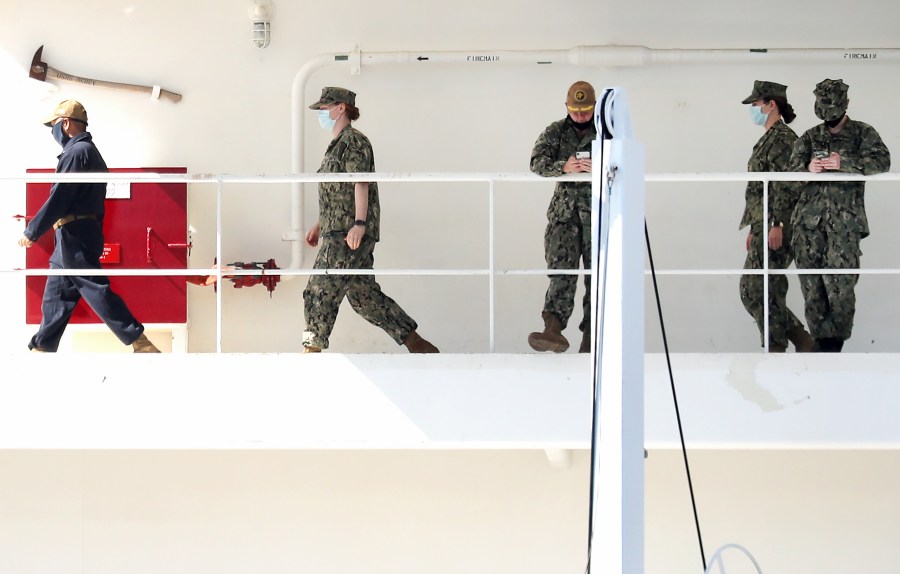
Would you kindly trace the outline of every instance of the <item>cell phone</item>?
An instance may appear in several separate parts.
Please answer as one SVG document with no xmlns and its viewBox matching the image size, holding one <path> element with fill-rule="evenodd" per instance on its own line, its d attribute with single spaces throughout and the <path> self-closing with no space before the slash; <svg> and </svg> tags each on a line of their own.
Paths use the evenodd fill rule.
<svg viewBox="0 0 900 574">
<path fill-rule="evenodd" d="M 828 151 L 824 150 L 817 150 L 813 152 L 813 157 L 817 159 L 822 159 L 826 158 L 830 155 Z"/>
<path fill-rule="evenodd" d="M 576 151 L 575 156 L 576 159 L 590 159 L 591 155 L 591 151 Z"/>
</svg>

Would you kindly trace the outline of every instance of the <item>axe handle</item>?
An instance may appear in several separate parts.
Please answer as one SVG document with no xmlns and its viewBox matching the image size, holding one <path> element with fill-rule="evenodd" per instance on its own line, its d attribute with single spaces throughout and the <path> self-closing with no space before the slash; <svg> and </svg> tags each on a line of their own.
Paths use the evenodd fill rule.
<svg viewBox="0 0 900 574">
<path fill-rule="evenodd" d="M 92 86 L 145 93 L 152 95 L 154 91 L 153 87 L 139 85 L 98 80 L 71 75 L 60 71 L 51 67 L 47 67 L 47 76 L 57 79 Z M 159 95 L 168 99 L 176 103 L 182 99 L 181 95 L 167 90 L 159 89 Z"/>
</svg>

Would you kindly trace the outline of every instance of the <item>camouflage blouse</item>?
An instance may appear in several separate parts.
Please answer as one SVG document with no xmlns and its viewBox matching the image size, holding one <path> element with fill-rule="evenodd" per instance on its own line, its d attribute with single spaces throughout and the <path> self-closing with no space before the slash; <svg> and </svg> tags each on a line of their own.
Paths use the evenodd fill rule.
<svg viewBox="0 0 900 574">
<path fill-rule="evenodd" d="M 748 172 L 788 172 L 793 145 L 797 138 L 796 133 L 781 120 L 767 130 L 754 146 L 747 168 Z M 768 198 L 768 218 L 770 224 L 789 224 L 793 210 L 799 196 L 799 186 L 797 182 L 771 181 L 769 185 Z M 750 224 L 752 233 L 758 233 L 762 230 L 763 210 L 762 206 L 763 188 L 763 181 L 748 181 L 745 193 L 745 209 L 739 226 L 740 230 Z"/>
<path fill-rule="evenodd" d="M 841 157 L 840 173 L 871 175 L 888 171 L 890 167 L 890 153 L 877 131 L 867 124 L 848 118 L 846 123 L 838 134 L 832 134 L 823 123 L 805 132 L 794 145 L 789 167 L 794 171 L 806 172 L 815 152 L 837 152 Z M 813 228 L 824 222 L 828 230 L 857 233 L 863 238 L 869 234 L 864 198 L 865 182 L 859 181 L 831 182 L 811 182 L 804 184 L 793 217 L 793 224 Z"/>
<path fill-rule="evenodd" d="M 373 149 L 367 137 L 348 124 L 328 146 L 320 167 L 317 173 L 373 173 L 375 169 Z M 355 205 L 354 182 L 321 182 L 318 188 L 320 233 L 324 234 L 334 232 L 347 233 L 355 223 Z M 370 182 L 369 187 L 366 226 L 365 234 L 379 241 L 380 209 L 377 182 Z"/>
<path fill-rule="evenodd" d="M 590 151 L 597 134 L 593 122 L 590 128 L 580 134 L 568 117 L 553 123 L 544 130 L 536 141 L 531 155 L 530 168 L 533 173 L 546 177 L 563 176 L 563 167 L 567 160 L 578 151 Z M 572 220 L 577 211 L 590 211 L 591 182 L 557 182 L 547 213 L 548 220 L 552 222 Z"/>
</svg>

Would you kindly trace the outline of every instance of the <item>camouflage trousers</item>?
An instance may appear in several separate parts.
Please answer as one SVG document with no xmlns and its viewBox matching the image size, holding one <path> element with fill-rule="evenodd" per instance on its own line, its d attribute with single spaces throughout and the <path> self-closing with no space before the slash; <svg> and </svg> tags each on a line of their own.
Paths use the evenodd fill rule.
<svg viewBox="0 0 900 574">
<path fill-rule="evenodd" d="M 326 349 L 342 301 L 346 297 L 354 311 L 370 323 L 382 329 L 398 344 L 403 344 L 411 332 L 417 328 L 416 322 L 392 299 L 384 294 L 372 275 L 312 275 L 303 293 L 306 330 L 303 335 L 303 345 Z M 373 269 L 375 240 L 368 236 L 364 237 L 358 249 L 352 251 L 345 241 L 346 234 L 330 233 L 320 238 L 321 244 L 313 269 Z"/>
<path fill-rule="evenodd" d="M 805 314 L 810 333 L 816 339 L 827 338 L 848 339 L 851 335 L 855 311 L 855 289 L 859 275 L 799 275 L 800 282 L 805 302 Z M 847 231 L 837 232 L 824 229 L 821 222 L 819 227 L 813 229 L 801 227 L 796 227 L 792 245 L 798 269 L 858 269 L 860 262 L 860 233 Z"/>
<path fill-rule="evenodd" d="M 769 315 L 769 345 L 788 346 L 788 330 L 797 327 L 802 327 L 802 323 L 786 305 L 786 296 L 788 289 L 788 278 L 783 275 L 770 275 L 769 280 L 768 293 Z M 765 345 L 763 340 L 764 326 L 764 300 L 763 277 L 759 275 L 745 275 L 741 277 L 739 286 L 741 300 L 748 313 L 754 318 L 760 331 L 761 345 Z M 744 269 L 763 269 L 763 240 L 767 241 L 766 234 L 755 227 L 751 229 L 752 236 L 750 248 L 747 253 Z M 779 250 L 769 249 L 769 269 L 787 269 L 793 260 L 789 245 L 789 230 L 785 227 L 785 242 Z"/>
<path fill-rule="evenodd" d="M 591 224 L 589 211 L 576 211 L 576 219 L 568 221 L 550 221 L 546 227 L 544 240 L 545 258 L 548 269 L 578 269 L 580 260 L 586 270 L 591 268 Z M 545 296 L 544 311 L 551 313 L 559 319 L 564 330 L 574 309 L 574 302 L 578 279 L 577 275 L 549 275 L 550 284 Z M 586 288 L 583 300 L 583 318 L 578 328 L 582 331 L 590 327 L 591 308 L 590 287 L 590 276 L 585 275 L 583 280 Z"/>
</svg>

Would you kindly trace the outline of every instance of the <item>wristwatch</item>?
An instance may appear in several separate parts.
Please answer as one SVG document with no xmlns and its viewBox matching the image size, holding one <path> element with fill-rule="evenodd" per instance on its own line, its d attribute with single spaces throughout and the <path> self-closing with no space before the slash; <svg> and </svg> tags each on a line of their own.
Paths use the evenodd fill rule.
<svg viewBox="0 0 900 574">
<path fill-rule="evenodd" d="M 366 221 L 364 220 L 355 220 L 354 225 L 355 226 L 361 226 L 365 227 L 366 225 Z"/>
</svg>

